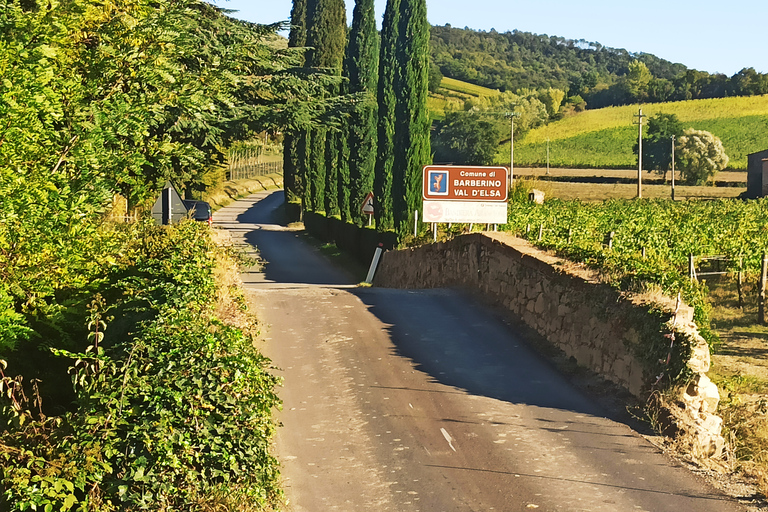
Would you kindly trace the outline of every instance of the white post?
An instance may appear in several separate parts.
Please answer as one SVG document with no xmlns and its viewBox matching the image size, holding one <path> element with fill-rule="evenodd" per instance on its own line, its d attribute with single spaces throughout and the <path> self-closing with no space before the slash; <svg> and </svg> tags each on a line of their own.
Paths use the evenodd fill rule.
<svg viewBox="0 0 768 512">
<path fill-rule="evenodd" d="M 433 231 L 433 237 L 435 243 L 437 240 L 437 234 L 438 230 L 437 223 L 432 223 Z"/>
<path fill-rule="evenodd" d="M 414 216 L 414 237 L 417 237 L 418 235 L 418 210 L 416 210 Z"/>
<path fill-rule="evenodd" d="M 374 256 L 369 269 L 365 282 L 372 285 L 372 281 L 383 251 L 383 244 L 380 243 L 378 247 L 375 250 Z"/>
</svg>

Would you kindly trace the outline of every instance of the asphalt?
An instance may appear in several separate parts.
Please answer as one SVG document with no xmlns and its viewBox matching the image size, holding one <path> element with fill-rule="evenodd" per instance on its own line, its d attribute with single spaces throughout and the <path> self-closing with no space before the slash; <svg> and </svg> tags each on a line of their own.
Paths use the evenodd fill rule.
<svg viewBox="0 0 768 512">
<path fill-rule="evenodd" d="M 333 265 L 297 231 L 280 224 L 275 213 L 282 201 L 282 191 L 258 193 L 215 213 L 214 226 L 229 230 L 236 243 L 256 248 L 265 265 L 244 270 L 242 277 L 252 307 L 263 325 L 264 351 L 285 383 L 279 392 L 285 407 L 276 415 L 282 424 L 275 441 L 289 511 L 530 511 L 736 511 L 742 508 L 672 461 L 627 425 L 608 418 L 594 400 L 580 392 L 526 344 L 522 334 L 467 296 L 456 290 L 396 290 L 360 287 L 350 273 Z"/>
</svg>

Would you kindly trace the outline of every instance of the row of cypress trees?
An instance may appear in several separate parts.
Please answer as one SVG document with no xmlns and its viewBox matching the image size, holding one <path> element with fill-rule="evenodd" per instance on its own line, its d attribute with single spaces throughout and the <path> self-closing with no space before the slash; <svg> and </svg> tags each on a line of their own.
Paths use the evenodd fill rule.
<svg viewBox="0 0 768 512">
<path fill-rule="evenodd" d="M 367 193 L 374 192 L 376 227 L 381 230 L 408 231 L 414 210 L 418 209 L 421 193 L 421 169 L 431 158 L 429 137 L 430 121 L 426 105 L 428 89 L 429 28 L 425 0 L 388 0 L 380 37 L 376 26 L 373 0 L 356 0 L 351 28 L 347 37 L 346 12 L 343 0 L 293 0 L 289 46 L 306 47 L 305 66 L 308 70 L 344 76 L 341 85 L 328 86 L 327 94 L 332 96 L 345 95 L 353 99 L 352 107 L 340 125 L 317 125 L 286 134 L 284 160 L 286 200 L 301 202 L 303 210 L 323 213 L 363 226 L 366 216 L 359 210 Z"/>
</svg>

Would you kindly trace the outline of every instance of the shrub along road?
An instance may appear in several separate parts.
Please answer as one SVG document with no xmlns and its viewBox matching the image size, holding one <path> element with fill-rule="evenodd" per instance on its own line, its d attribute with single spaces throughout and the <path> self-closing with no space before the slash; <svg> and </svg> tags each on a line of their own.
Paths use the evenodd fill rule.
<svg viewBox="0 0 768 512">
<path fill-rule="evenodd" d="M 329 263 L 316 249 L 303 242 L 297 232 L 277 224 L 273 213 L 282 201 L 282 191 L 261 193 L 236 202 L 214 214 L 215 226 L 230 230 L 234 241 L 257 246 L 266 265 L 242 274 L 252 306 L 264 325 L 265 350 L 285 380 L 279 392 L 284 402 L 275 449 L 282 465 L 284 487 L 291 511 L 343 510 L 404 511 L 532 510 L 605 511 L 734 511 L 742 509 L 660 454 L 657 449 L 625 425 L 606 418 L 599 408 L 525 345 L 519 334 L 461 293 L 448 290 L 408 291 L 357 287 L 349 275 Z"/>
</svg>

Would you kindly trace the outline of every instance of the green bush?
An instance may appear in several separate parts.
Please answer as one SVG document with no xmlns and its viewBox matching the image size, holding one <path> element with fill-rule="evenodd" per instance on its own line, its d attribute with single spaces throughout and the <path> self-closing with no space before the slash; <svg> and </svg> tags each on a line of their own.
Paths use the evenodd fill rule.
<svg viewBox="0 0 768 512">
<path fill-rule="evenodd" d="M 279 499 L 277 463 L 269 453 L 269 440 L 275 429 L 270 412 L 280 404 L 274 390 L 278 380 L 267 372 L 269 361 L 256 351 L 251 335 L 214 317 L 215 287 L 212 267 L 217 250 L 205 226 L 190 222 L 167 228 L 144 225 L 123 251 L 123 258 L 110 274 L 109 285 L 86 306 L 89 346 L 79 353 L 52 347 L 54 354 L 68 361 L 75 394 L 75 410 L 56 417 L 44 417 L 35 387 L 22 396 L 21 378 L 2 375 L 2 416 L 8 424 L 0 442 L 0 510 L 210 510 L 223 507 L 229 510 L 259 510 L 274 505 Z"/>
</svg>

